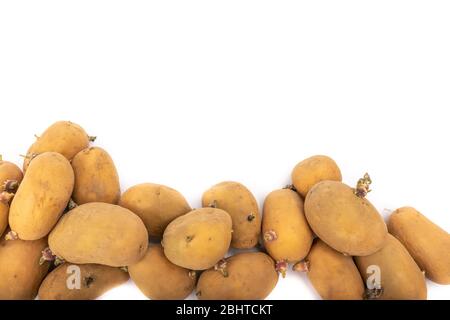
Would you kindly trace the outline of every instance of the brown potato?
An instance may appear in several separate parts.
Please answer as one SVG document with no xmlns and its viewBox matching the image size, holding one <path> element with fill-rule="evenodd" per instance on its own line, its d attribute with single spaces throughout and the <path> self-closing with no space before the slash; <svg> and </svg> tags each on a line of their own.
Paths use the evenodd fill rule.
<svg viewBox="0 0 450 320">
<path fill-rule="evenodd" d="M 40 287 L 38 295 L 40 300 L 94 300 L 98 298 L 108 291 L 127 282 L 129 278 L 128 273 L 118 268 L 100 265 L 91 264 L 79 265 L 75 265 L 68 263 L 64 263 L 47 275 Z"/>
<path fill-rule="evenodd" d="M 26 171 L 32 159 L 39 154 L 46 152 L 56 152 L 61 154 L 69 160 L 70 160 L 79 152 L 89 146 L 89 142 L 94 138 L 87 135 L 83 128 L 74 123 L 66 121 L 60 121 L 55 123 L 45 130 L 45 131 L 35 142 L 29 149 L 23 165 L 23 171 Z"/>
<path fill-rule="evenodd" d="M 16 190 L 23 178 L 23 174 L 19 167 L 12 163 L 7 161 L 2 160 L 2 156 L 0 154 L 0 192 L 5 191 L 15 193 Z"/>
<path fill-rule="evenodd" d="M 0 300 L 31 300 L 35 298 L 41 283 L 48 271 L 50 265 L 47 261 L 40 266 L 40 259 L 43 251 L 47 246 L 47 239 L 42 239 L 34 241 L 25 241 L 21 240 L 7 241 L 3 235 L 0 240 Z"/>
<path fill-rule="evenodd" d="M 364 257 L 356 257 L 355 260 L 362 276 L 367 281 L 373 275 L 373 271 L 368 268 L 374 267 L 378 268 L 381 283 L 377 284 L 378 289 L 383 289 L 379 296 L 373 298 L 385 300 L 426 300 L 427 296 L 427 289 L 424 275 L 408 252 L 398 240 L 389 234 L 382 249 L 372 255 Z"/>
<path fill-rule="evenodd" d="M 342 177 L 341 172 L 335 161 L 329 157 L 321 155 L 317 155 L 304 160 L 298 164 L 297 164 L 292 173 L 292 181 L 298 193 L 304 198 L 305 198 L 311 188 L 319 182 L 328 180 L 342 182 Z"/>
<path fill-rule="evenodd" d="M 214 268 L 202 273 L 197 286 L 197 297 L 201 300 L 263 300 L 268 297 L 275 287 L 278 281 L 278 275 L 275 269 L 274 261 L 266 254 L 259 252 L 243 253 L 231 257 L 221 262 Z"/>
<path fill-rule="evenodd" d="M 262 230 L 264 238 L 264 245 L 268 252 L 275 261 L 293 263 L 301 261 L 306 257 L 310 250 L 314 237 L 305 217 L 303 199 L 295 192 L 288 189 L 274 191 L 267 196 L 264 204 Z"/>
<path fill-rule="evenodd" d="M 118 203 L 120 196 L 120 186 L 119 177 L 113 161 L 109 154 L 101 148 L 97 147 L 92 147 L 83 150 L 76 154 L 71 163 L 75 174 L 75 184 L 72 199 L 79 205 L 94 202 L 100 202 L 114 204 Z"/>
<path fill-rule="evenodd" d="M 450 235 L 444 230 L 435 224 L 413 208 L 409 207 L 405 207 L 397 210 L 392 214 L 388 222 L 389 231 L 404 245 L 421 269 L 425 271 L 426 276 L 433 281 L 440 284 L 450 284 Z"/>
<path fill-rule="evenodd" d="M 5 203 L 0 201 L 0 236 L 5 231 L 8 225 L 8 219 L 9 209 L 9 205 Z"/>
<path fill-rule="evenodd" d="M 214 207 L 225 211 L 230 214 L 233 222 L 233 234 L 231 246 L 238 249 L 246 249 L 255 247 L 258 243 L 259 237 L 261 230 L 261 218 L 257 202 L 255 198 L 247 188 L 241 184 L 236 182 L 222 182 L 207 190 L 203 195 L 202 201 L 203 207 Z"/>
<path fill-rule="evenodd" d="M 364 256 L 369 255 L 381 249 L 387 236 L 387 228 L 381 216 L 367 199 L 355 195 L 355 190 L 342 183 L 333 181 L 323 181 L 314 186 L 308 194 L 305 203 L 305 213 L 310 226 L 317 236 L 334 249 L 342 253 L 353 256 Z"/>
<path fill-rule="evenodd" d="M 165 230 L 162 243 L 166 257 L 174 264 L 190 270 L 205 270 L 212 267 L 225 256 L 230 246 L 232 234 L 232 223 L 230 215 L 226 212 L 222 210 L 213 208 L 204 208 L 195 210 L 172 221 Z"/>
<path fill-rule="evenodd" d="M 120 200 L 119 205 L 132 211 L 140 217 L 144 222 L 151 237 L 162 238 L 164 231 L 170 222 L 192 210 L 184 197 L 177 191 L 171 188 L 162 185 L 149 183 L 144 183 L 129 188 L 122 196 Z"/>
<path fill-rule="evenodd" d="M 352 258 L 336 251 L 327 245 L 322 241 L 318 239 L 314 244 L 306 260 L 308 267 L 307 275 L 313 286 L 321 297 L 325 300 L 362 300 L 364 295 L 364 284 L 359 272 Z"/>
<path fill-rule="evenodd" d="M 196 273 L 173 264 L 164 256 L 163 248 L 159 245 L 151 245 L 148 249 L 147 253 L 143 259 L 136 264 L 129 266 L 128 270 L 132 279 L 138 287 L 148 298 L 156 300 L 182 300 L 188 297 L 194 290 L 196 282 Z"/>
<path fill-rule="evenodd" d="M 64 215 L 49 236 L 49 246 L 54 255 L 65 261 L 77 264 L 100 264 L 115 267 L 128 266 L 138 262 L 146 253 L 148 244 L 148 233 L 141 219 L 136 215 L 127 209 L 114 205 L 102 203 L 89 203 L 77 207 Z"/>
<path fill-rule="evenodd" d="M 47 236 L 62 214 L 70 199 L 74 184 L 74 174 L 71 166 L 68 160 L 58 153 L 52 152 L 46 152 L 36 157 L 32 162 L 13 200 L 10 208 L 9 221 L 10 227 L 18 236 L 21 240 L 36 240 Z"/>
</svg>

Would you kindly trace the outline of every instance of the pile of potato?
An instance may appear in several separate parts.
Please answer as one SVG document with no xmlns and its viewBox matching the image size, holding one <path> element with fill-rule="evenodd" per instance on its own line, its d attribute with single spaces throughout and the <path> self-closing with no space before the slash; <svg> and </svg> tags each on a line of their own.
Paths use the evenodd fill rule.
<svg viewBox="0 0 450 320">
<path fill-rule="evenodd" d="M 29 149 L 25 156 L 23 171 L 10 162 L 0 160 L 0 299 L 95 299 L 112 288 L 127 282 L 130 277 L 141 291 L 151 299 L 185 299 L 195 290 L 198 299 L 232 300 L 250 300 L 265 299 L 277 285 L 279 274 L 285 276 L 290 264 L 295 271 L 306 272 L 312 285 L 323 299 L 427 299 L 425 276 L 440 284 L 450 284 L 450 235 L 413 208 L 405 207 L 393 212 L 387 224 L 366 197 L 370 190 L 371 179 L 367 174 L 353 187 L 343 184 L 340 169 L 330 157 L 314 156 L 299 163 L 293 170 L 291 186 L 274 191 L 266 197 L 262 214 L 255 198 L 245 186 L 236 182 L 221 182 L 203 193 L 201 209 L 193 209 L 179 192 L 166 186 L 150 183 L 139 184 L 121 193 L 118 173 L 112 159 L 104 149 L 89 146 L 93 139 L 79 126 L 70 122 L 57 122 L 48 128 Z M 67 285 L 74 265 L 81 271 L 81 286 L 75 289 Z M 382 283 L 368 287 L 376 270 Z M 227 257 L 231 249 L 250 249 Z"/>
</svg>

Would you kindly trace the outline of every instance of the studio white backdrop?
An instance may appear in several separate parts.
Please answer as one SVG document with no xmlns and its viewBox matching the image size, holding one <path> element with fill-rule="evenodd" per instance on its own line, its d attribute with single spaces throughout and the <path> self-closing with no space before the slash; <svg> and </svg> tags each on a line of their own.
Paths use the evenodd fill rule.
<svg viewBox="0 0 450 320">
<path fill-rule="evenodd" d="M 450 85 L 450 3 L 446 1 L 263 1 L 59 1 L 0 1 L 0 152 L 4 158 L 18 163 L 36 135 L 56 120 L 70 120 L 80 124 L 92 135 L 99 136 L 96 144 L 108 150 L 118 167 L 123 189 L 141 182 L 154 182 L 168 185 L 182 192 L 193 207 L 199 207 L 202 193 L 213 184 L 225 180 L 235 180 L 249 186 L 261 204 L 268 193 L 289 183 L 290 172 L 297 162 L 316 153 L 334 157 L 342 169 L 345 182 L 352 184 L 368 170 L 375 182 L 369 198 L 380 211 L 408 205 L 415 207 L 446 230 L 450 231 L 450 212 L 448 194 L 450 175 L 449 128 Z M 305 276 L 291 273 L 279 283 L 269 299 L 318 299 Z M 143 295 L 130 283 L 108 293 L 103 299 L 145 299 Z M 450 288 L 429 282 L 429 299 L 450 299 Z"/>
</svg>

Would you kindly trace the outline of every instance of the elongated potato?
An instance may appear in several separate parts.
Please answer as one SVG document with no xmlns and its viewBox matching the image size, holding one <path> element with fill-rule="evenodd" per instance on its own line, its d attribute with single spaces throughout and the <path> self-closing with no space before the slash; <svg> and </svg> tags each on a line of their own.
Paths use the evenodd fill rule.
<svg viewBox="0 0 450 320">
<path fill-rule="evenodd" d="M 450 284 L 450 235 L 444 230 L 435 224 L 413 208 L 409 207 L 405 207 L 397 210 L 392 214 L 388 222 L 388 226 L 390 233 L 394 235 L 406 248 L 422 270 L 424 270 L 427 277 L 433 281 L 440 284 Z"/>
<path fill-rule="evenodd" d="M 212 206 L 223 210 L 230 214 L 233 222 L 233 234 L 231 246 L 238 249 L 246 249 L 255 247 L 258 243 L 259 237 L 261 230 L 261 218 L 257 202 L 255 198 L 247 188 L 241 184 L 236 182 L 222 182 L 212 187 L 203 194 L 202 203 L 204 208 Z"/>
<path fill-rule="evenodd" d="M 0 201 L 0 236 L 5 231 L 8 225 L 8 219 L 9 209 L 9 205 Z"/>
<path fill-rule="evenodd" d="M 231 243 L 232 227 L 232 223 L 230 215 L 226 212 L 222 210 L 213 208 L 201 208 L 193 211 L 176 219 L 169 224 L 164 233 L 162 243 L 164 248 L 164 252 L 169 261 L 181 267 L 192 270 L 205 270 L 214 266 L 219 260 L 223 259 L 227 252 Z"/>
<path fill-rule="evenodd" d="M 374 281 L 378 276 L 381 283 L 375 283 L 374 289 L 382 289 L 380 296 L 376 296 L 375 299 L 390 300 L 426 300 L 427 296 L 427 289 L 424 275 L 408 252 L 400 242 L 394 237 L 389 234 L 382 249 L 372 255 L 364 257 L 356 257 L 355 260 L 362 276 L 367 281 L 371 276 L 375 276 Z M 371 270 L 374 266 L 378 270 Z M 379 272 L 378 275 L 372 273 Z"/>
<path fill-rule="evenodd" d="M 36 240 L 47 236 L 62 214 L 70 199 L 74 184 L 74 174 L 71 166 L 68 160 L 58 153 L 52 152 L 46 152 L 36 157 L 31 164 L 11 204 L 9 218 L 9 223 L 12 231 L 16 232 L 19 238 L 23 240 Z"/>
<path fill-rule="evenodd" d="M 314 244 L 306 260 L 308 265 L 307 275 L 313 286 L 321 297 L 325 300 L 362 300 L 364 296 L 364 284 L 359 272 L 352 258 L 344 255 L 336 251 L 327 245 L 322 240 L 318 240 Z"/>
<path fill-rule="evenodd" d="M 348 186 L 342 183 L 333 181 L 323 181 L 314 186 L 308 194 L 305 203 L 305 213 L 310 226 L 317 236 L 334 249 L 342 253 L 353 256 L 364 256 L 369 255 L 381 249 L 387 236 L 387 228 L 381 216 L 373 206 L 367 199 L 356 196 L 354 190 Z"/>
<path fill-rule="evenodd" d="M 129 278 L 128 273 L 118 268 L 94 264 L 76 265 L 68 263 L 64 263 L 51 272 L 44 280 L 39 289 L 38 296 L 40 300 L 94 300 L 98 298 L 108 291 L 127 282 Z"/>
<path fill-rule="evenodd" d="M 304 198 L 306 197 L 311 188 L 319 182 L 328 180 L 342 182 L 342 177 L 341 172 L 335 161 L 329 157 L 321 155 L 317 155 L 304 160 L 298 164 L 297 164 L 292 173 L 292 181 L 298 193 Z"/>
<path fill-rule="evenodd" d="M 148 243 L 148 233 L 141 219 L 136 215 L 127 209 L 114 205 L 102 203 L 89 203 L 77 207 L 64 215 L 49 235 L 49 245 L 53 254 L 65 261 L 77 264 L 100 264 L 115 267 L 128 266 L 138 262 L 146 254 Z"/>
<path fill-rule="evenodd" d="M 259 252 L 243 253 L 235 255 L 221 262 L 214 268 L 202 273 L 197 286 L 197 297 L 201 300 L 264 300 L 274 289 L 278 281 L 278 275 L 275 269 L 274 261 L 266 254 Z"/>
<path fill-rule="evenodd" d="M 265 247 L 270 255 L 279 263 L 284 262 L 293 263 L 303 260 L 309 252 L 314 238 L 314 236 L 307 222 L 304 212 L 304 203 L 301 197 L 294 191 L 287 189 L 273 191 L 267 197 L 264 204 L 264 208 L 262 229 Z"/>
<path fill-rule="evenodd" d="M 24 161 L 23 170 L 25 173 L 32 159 L 38 155 L 45 152 L 56 152 L 61 154 L 69 160 L 70 160 L 79 152 L 89 146 L 90 138 L 86 133 L 83 128 L 76 124 L 68 121 L 60 121 L 55 123 L 45 130 L 44 132 L 27 151 L 27 156 Z"/>
<path fill-rule="evenodd" d="M 163 185 L 148 183 L 144 183 L 129 188 L 122 196 L 118 204 L 132 211 L 142 219 L 146 226 L 150 237 L 162 238 L 164 231 L 170 222 L 192 210 L 184 197 L 178 191 Z"/>
<path fill-rule="evenodd" d="M 15 193 L 19 185 L 23 178 L 23 174 L 19 167 L 12 163 L 7 161 L 3 160 L 0 154 L 0 192 L 4 192 L 3 191 Z"/>
<path fill-rule="evenodd" d="M 47 246 L 47 239 L 42 239 L 34 241 L 25 241 L 21 240 L 9 241 L 5 240 L 4 234 L 0 240 L 0 300 L 31 300 L 35 298 L 41 283 L 48 271 L 50 265 L 47 261 L 40 266 L 40 259 L 43 251 Z"/>
<path fill-rule="evenodd" d="M 156 300 L 182 300 L 186 298 L 191 294 L 195 287 L 196 281 L 196 273 L 173 264 L 164 256 L 163 248 L 159 245 L 151 245 L 143 259 L 137 263 L 128 267 L 129 272 L 132 279 L 138 287 L 148 298 Z"/>
<path fill-rule="evenodd" d="M 114 204 L 118 203 L 120 196 L 120 186 L 119 177 L 113 161 L 109 154 L 101 148 L 97 147 L 93 147 L 82 150 L 74 156 L 71 163 L 75 174 L 75 184 L 72 199 L 79 205 L 94 202 L 100 202 Z"/>
</svg>

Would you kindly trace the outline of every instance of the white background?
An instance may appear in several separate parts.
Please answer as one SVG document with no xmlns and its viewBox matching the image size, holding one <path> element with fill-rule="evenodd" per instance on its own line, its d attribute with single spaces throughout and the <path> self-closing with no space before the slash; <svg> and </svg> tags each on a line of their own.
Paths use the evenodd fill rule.
<svg viewBox="0 0 450 320">
<path fill-rule="evenodd" d="M 446 1 L 113 1 L 18 1 L 0 1 L 0 92 L 1 128 L 0 151 L 6 159 L 19 163 L 34 137 L 56 120 L 71 120 L 80 124 L 92 135 L 98 135 L 97 145 L 107 149 L 116 161 L 124 189 L 137 183 L 154 182 L 169 185 L 181 191 L 194 207 L 199 207 L 201 194 L 210 186 L 223 180 L 237 180 L 248 186 L 262 203 L 269 192 L 288 183 L 291 170 L 297 162 L 313 154 L 331 155 L 341 166 L 345 182 L 352 184 L 367 170 L 372 174 L 374 191 L 369 198 L 381 210 L 413 205 L 445 229 L 450 231 L 449 193 L 450 169 L 449 139 L 450 75 L 450 3 Z M 273 292 L 270 299 L 317 299 L 316 295 L 303 275 L 290 274 Z M 130 284 L 106 294 L 105 298 L 140 299 L 145 297 Z M 430 299 L 450 299 L 450 288 L 429 283 Z"/>
</svg>

